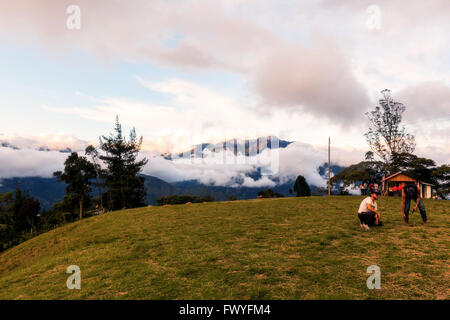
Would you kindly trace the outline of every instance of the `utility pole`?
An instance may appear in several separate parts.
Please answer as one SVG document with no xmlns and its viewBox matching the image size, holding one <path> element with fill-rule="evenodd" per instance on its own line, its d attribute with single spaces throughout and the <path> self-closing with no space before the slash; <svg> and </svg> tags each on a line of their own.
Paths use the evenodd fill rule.
<svg viewBox="0 0 450 320">
<path fill-rule="evenodd" d="M 328 147 L 328 196 L 332 195 L 331 194 L 331 190 L 330 173 L 331 169 L 330 156 L 330 138 L 329 136 Z"/>
</svg>

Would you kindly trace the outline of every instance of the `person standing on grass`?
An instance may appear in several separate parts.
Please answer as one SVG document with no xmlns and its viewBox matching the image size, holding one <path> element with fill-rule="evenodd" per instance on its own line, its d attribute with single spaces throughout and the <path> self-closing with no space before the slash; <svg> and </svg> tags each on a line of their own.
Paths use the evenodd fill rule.
<svg viewBox="0 0 450 320">
<path fill-rule="evenodd" d="M 377 210 L 377 205 L 376 200 L 377 202 L 378 197 L 377 193 L 373 192 L 361 202 L 358 212 L 358 218 L 360 219 L 361 227 L 368 230 L 372 226 L 381 226 L 380 218 L 380 214 Z"/>
<path fill-rule="evenodd" d="M 420 212 L 423 222 L 424 227 L 427 223 L 427 217 L 426 212 L 421 196 L 420 197 L 421 192 L 419 184 L 409 183 L 408 184 L 402 183 L 402 213 L 405 225 L 409 225 L 409 212 L 411 200 L 413 200 L 417 203 L 413 209 L 413 213 L 418 207 Z"/>
<path fill-rule="evenodd" d="M 363 195 L 367 195 L 367 185 L 365 181 L 363 184 Z"/>
</svg>

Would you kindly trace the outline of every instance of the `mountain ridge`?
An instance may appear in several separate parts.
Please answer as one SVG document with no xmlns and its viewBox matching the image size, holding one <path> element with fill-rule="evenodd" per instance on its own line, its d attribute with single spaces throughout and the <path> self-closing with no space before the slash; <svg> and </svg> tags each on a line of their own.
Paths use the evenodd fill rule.
<svg viewBox="0 0 450 320">
<path fill-rule="evenodd" d="M 181 195 L 185 194 L 195 196 L 211 196 L 217 201 L 222 201 L 229 200 L 230 196 L 240 200 L 256 198 L 259 191 L 269 188 L 287 197 L 295 195 L 289 192 L 293 187 L 295 181 L 294 177 L 282 183 L 278 183 L 272 187 L 263 186 L 259 187 L 255 187 L 237 186 L 238 187 L 208 185 L 201 183 L 197 180 L 192 180 L 178 181 L 169 183 L 157 177 L 143 174 L 145 181 L 147 192 L 146 200 L 149 205 L 156 205 L 159 197 L 171 195 Z M 60 201 L 64 197 L 66 184 L 62 182 L 57 182 L 56 178 L 30 177 L 16 177 L 0 179 L 0 193 L 13 192 L 18 187 L 40 201 L 42 210 L 50 209 L 53 204 Z M 318 171 L 323 177 L 326 173 L 327 163 L 318 168 Z M 261 176 L 259 172 L 254 172 L 247 175 L 257 181 Z M 344 167 L 335 166 L 331 166 L 333 174 L 340 172 Z M 318 186 L 310 184 L 311 192 L 319 194 Z M 92 195 L 97 196 L 97 190 L 93 187 Z"/>
</svg>

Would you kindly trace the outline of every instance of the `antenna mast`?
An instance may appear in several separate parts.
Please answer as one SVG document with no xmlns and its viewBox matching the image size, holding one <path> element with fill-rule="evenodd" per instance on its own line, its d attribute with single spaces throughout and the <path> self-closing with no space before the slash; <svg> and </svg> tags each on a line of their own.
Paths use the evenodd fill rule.
<svg viewBox="0 0 450 320">
<path fill-rule="evenodd" d="M 331 190 L 330 173 L 331 169 L 330 160 L 330 138 L 329 136 L 328 147 L 328 196 L 332 195 L 331 194 Z"/>
</svg>

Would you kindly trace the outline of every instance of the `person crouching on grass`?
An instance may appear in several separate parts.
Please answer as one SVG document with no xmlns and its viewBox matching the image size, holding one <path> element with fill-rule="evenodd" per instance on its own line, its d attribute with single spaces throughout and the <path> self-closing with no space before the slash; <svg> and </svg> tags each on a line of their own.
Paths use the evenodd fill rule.
<svg viewBox="0 0 450 320">
<path fill-rule="evenodd" d="M 370 197 L 366 197 L 361 203 L 358 212 L 358 217 L 361 223 L 361 227 L 369 230 L 371 226 L 382 226 L 380 219 L 380 214 L 377 210 L 377 205 L 376 200 L 377 202 L 378 196 L 376 192 L 370 191 Z"/>
</svg>

